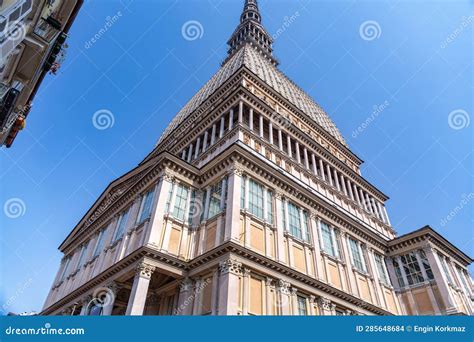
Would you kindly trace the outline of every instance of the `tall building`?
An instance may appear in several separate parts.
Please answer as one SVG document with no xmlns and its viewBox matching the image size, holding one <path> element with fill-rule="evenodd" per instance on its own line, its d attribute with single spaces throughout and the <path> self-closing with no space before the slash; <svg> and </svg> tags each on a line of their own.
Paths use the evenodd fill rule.
<svg viewBox="0 0 474 342">
<path fill-rule="evenodd" d="M 348 147 L 341 134 L 326 112 L 278 69 L 278 62 L 272 52 L 272 38 L 264 28 L 256 0 L 246 0 L 239 24 L 229 40 L 228 55 L 218 71 L 179 112 L 162 135 L 154 149 L 137 167 L 111 183 L 60 246 L 64 257 L 42 311 L 45 315 L 379 315 L 473 314 L 473 284 L 466 268 L 473 260 L 428 226 L 397 238 L 384 205 L 388 197 L 362 176 L 360 170 L 361 161 Z"/>
<path fill-rule="evenodd" d="M 25 127 L 26 119 L 30 112 L 34 98 L 43 79 L 48 72 L 55 72 L 59 66 L 61 57 L 65 52 L 67 33 L 78 11 L 84 0 L 0 0 L 0 146 L 11 147 L 19 131 Z"/>
</svg>

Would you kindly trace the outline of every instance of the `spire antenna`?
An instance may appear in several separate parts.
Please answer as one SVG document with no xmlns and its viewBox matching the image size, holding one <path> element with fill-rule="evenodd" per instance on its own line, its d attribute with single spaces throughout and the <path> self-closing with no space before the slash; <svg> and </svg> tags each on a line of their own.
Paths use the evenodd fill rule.
<svg viewBox="0 0 474 342">
<path fill-rule="evenodd" d="M 278 65 L 278 61 L 273 57 L 273 39 L 263 26 L 261 23 L 262 21 L 258 5 L 257 0 L 245 0 L 243 11 L 240 17 L 240 22 L 228 41 L 227 43 L 229 47 L 228 52 L 228 56 L 224 62 L 228 61 L 241 47 L 250 44 L 255 48 L 270 62 L 275 65 Z"/>
</svg>

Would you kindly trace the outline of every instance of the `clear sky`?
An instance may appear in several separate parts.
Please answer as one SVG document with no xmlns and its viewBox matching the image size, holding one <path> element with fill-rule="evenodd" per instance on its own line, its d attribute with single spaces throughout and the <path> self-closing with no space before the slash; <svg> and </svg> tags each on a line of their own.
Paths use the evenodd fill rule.
<svg viewBox="0 0 474 342">
<path fill-rule="evenodd" d="M 159 1 L 143 0 L 104 1 L 86 1 L 71 30 L 66 60 L 57 75 L 46 77 L 35 100 L 25 131 L 20 132 L 12 148 L 0 151 L 0 243 L 1 256 L 0 289 L 0 312 L 41 310 L 62 256 L 57 247 L 110 182 L 138 164 L 153 147 L 166 125 L 185 103 L 212 75 L 226 56 L 226 42 L 237 25 L 244 0 Z M 470 120 L 473 114 L 473 36 L 474 14 L 472 1 L 357 1 L 259 0 L 265 28 L 275 37 L 274 49 L 282 71 L 309 93 L 329 114 L 344 135 L 351 149 L 364 161 L 362 174 L 391 198 L 386 204 L 395 229 L 402 234 L 429 224 L 466 253 L 474 257 L 473 222 L 473 126 Z M 197 20 L 198 36 L 182 34 L 183 24 Z M 93 116 L 114 119 L 94 125 Z M 15 204 L 19 204 L 20 212 L 14 212 Z"/>
</svg>

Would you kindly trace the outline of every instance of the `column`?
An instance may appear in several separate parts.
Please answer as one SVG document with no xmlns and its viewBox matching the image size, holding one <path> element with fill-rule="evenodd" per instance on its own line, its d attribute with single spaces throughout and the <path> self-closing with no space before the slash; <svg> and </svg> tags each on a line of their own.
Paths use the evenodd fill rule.
<svg viewBox="0 0 474 342">
<path fill-rule="evenodd" d="M 349 179 L 346 180 L 347 184 L 346 185 L 349 192 L 349 195 L 351 199 L 355 201 L 355 199 L 352 188 L 351 183 Z"/>
<path fill-rule="evenodd" d="M 334 173 L 334 182 L 335 186 L 338 191 L 341 191 L 341 189 L 338 177 L 338 173 L 336 169 L 333 169 Z"/>
<path fill-rule="evenodd" d="M 250 108 L 249 111 L 249 127 L 250 131 L 253 131 L 253 108 Z"/>
<path fill-rule="evenodd" d="M 360 199 L 358 189 L 356 185 L 354 184 L 353 183 L 353 188 L 356 201 L 359 205 L 363 207 Z"/>
<path fill-rule="evenodd" d="M 265 301 L 266 307 L 265 314 L 268 315 L 273 315 L 277 314 L 273 311 L 273 303 L 271 300 L 272 296 L 271 293 L 272 289 L 273 279 L 269 277 L 265 277 Z"/>
<path fill-rule="evenodd" d="M 391 225 L 389 217 L 385 206 L 383 206 L 383 211 L 386 219 L 386 223 L 389 225 Z"/>
<path fill-rule="evenodd" d="M 199 153 L 201 138 L 202 137 L 198 137 L 196 145 L 196 148 L 194 158 L 195 160 L 198 157 Z"/>
<path fill-rule="evenodd" d="M 314 153 L 311 154 L 312 164 L 313 174 L 317 176 L 318 175 L 316 162 L 316 158 L 314 154 Z"/>
<path fill-rule="evenodd" d="M 203 148 L 202 151 L 205 152 L 207 148 L 208 134 L 208 130 L 206 130 L 204 134 L 203 144 Z"/>
<path fill-rule="evenodd" d="M 383 208 L 382 210 L 382 205 L 381 203 L 377 201 L 377 205 L 379 213 L 380 213 L 381 219 L 384 223 L 387 223 L 384 213 Z"/>
<path fill-rule="evenodd" d="M 378 211 L 378 207 L 377 206 L 374 198 L 372 197 L 370 197 L 371 202 L 374 215 L 381 220 L 382 220 L 381 216 Z"/>
<path fill-rule="evenodd" d="M 250 269 L 244 267 L 242 270 L 242 315 L 248 315 L 248 311 L 250 306 Z"/>
<path fill-rule="evenodd" d="M 242 274 L 242 264 L 236 260 L 232 259 L 228 259 L 219 263 L 218 271 L 219 270 L 218 304 L 217 315 L 237 315 L 239 306 L 239 296 L 240 298 L 239 289 L 240 280 L 239 278 Z"/>
<path fill-rule="evenodd" d="M 292 314 L 295 315 L 299 315 L 298 304 L 298 299 L 297 294 L 298 290 L 296 288 L 292 287 L 291 290 Z"/>
<path fill-rule="evenodd" d="M 105 298 L 100 298 L 103 306 L 102 314 L 103 316 L 107 316 L 112 315 L 113 308 L 114 306 L 115 300 L 117 297 L 119 289 L 120 291 L 121 286 L 115 282 L 111 282 L 106 285 L 105 291 L 103 297 Z"/>
<path fill-rule="evenodd" d="M 278 142 L 279 150 L 282 151 L 283 151 L 283 144 L 282 131 L 279 127 L 278 129 Z"/>
<path fill-rule="evenodd" d="M 310 295 L 309 298 L 309 315 L 313 316 L 316 315 L 315 307 L 316 305 L 316 297 L 314 295 Z"/>
<path fill-rule="evenodd" d="M 308 152 L 306 147 L 304 147 L 303 152 L 305 168 L 309 170 L 310 169 L 309 166 Z"/>
<path fill-rule="evenodd" d="M 319 163 L 320 175 L 324 182 L 325 180 L 326 182 L 326 179 L 324 169 L 324 165 L 322 159 L 319 159 Z"/>
<path fill-rule="evenodd" d="M 190 144 L 188 154 L 187 162 L 190 162 L 192 160 L 193 148 L 193 144 Z"/>
<path fill-rule="evenodd" d="M 155 267 L 148 264 L 142 261 L 137 267 L 135 276 L 126 311 L 126 315 L 143 315 L 146 300 L 150 281 L 152 275 L 155 269 Z"/>
<path fill-rule="evenodd" d="M 324 272 L 322 263 L 320 259 L 320 253 L 321 255 L 320 246 L 320 237 L 318 233 L 318 220 L 317 216 L 313 213 L 311 213 L 310 216 L 310 222 L 312 234 L 312 238 L 314 253 L 313 253 L 315 268 L 316 266 L 316 278 L 322 281 L 324 281 L 325 277 L 323 277 Z"/>
<path fill-rule="evenodd" d="M 229 129 L 228 129 L 229 131 L 232 130 L 233 126 L 234 116 L 234 110 L 232 109 L 230 109 L 229 118 Z"/>
<path fill-rule="evenodd" d="M 274 142 L 273 137 L 273 125 L 271 119 L 269 121 L 269 141 L 272 146 Z"/>
<path fill-rule="evenodd" d="M 262 115 L 260 113 L 259 120 L 259 134 L 260 138 L 263 138 L 264 134 L 264 129 L 263 125 L 264 123 L 264 119 Z"/>
<path fill-rule="evenodd" d="M 215 142 L 216 134 L 216 126 L 215 122 L 212 126 L 211 139 L 210 145 L 212 146 Z"/>
<path fill-rule="evenodd" d="M 243 101 L 241 100 L 240 99 L 239 104 L 238 119 L 238 123 L 241 124 L 243 123 Z"/>
<path fill-rule="evenodd" d="M 446 307 L 446 314 L 457 312 L 456 303 L 453 297 L 449 288 L 448 281 L 444 272 L 440 261 L 437 253 L 429 243 L 423 249 L 425 253 L 433 273 L 435 279 L 441 280 L 436 282 Z"/>
<path fill-rule="evenodd" d="M 427 286 L 427 291 L 428 297 L 429 297 L 433 307 L 435 314 L 439 315 L 440 314 L 440 310 L 439 308 L 435 297 L 431 286 Z M 425 282 L 429 283 L 429 279 L 425 269 L 420 255 L 418 251 L 415 251 L 415 255 L 420 269 L 422 273 L 423 279 L 424 277 Z"/>
<path fill-rule="evenodd" d="M 224 134 L 225 120 L 225 116 L 224 114 L 221 118 L 220 127 L 219 138 L 222 138 Z"/>
<path fill-rule="evenodd" d="M 343 193 L 347 196 L 349 196 L 347 191 L 345 179 L 343 175 L 341 173 L 340 178 L 340 185 L 341 183 Z"/>
<path fill-rule="evenodd" d="M 374 283 L 376 292 L 379 299 L 380 305 L 387 309 L 388 311 L 388 307 L 385 301 L 382 288 L 380 282 L 380 276 L 377 269 L 375 264 L 375 260 L 374 251 L 372 247 L 368 247 L 367 249 L 368 255 L 368 262 L 369 260 L 370 269 L 374 279 Z"/>
<path fill-rule="evenodd" d="M 329 184 L 334 186 L 333 180 L 332 178 L 331 169 L 329 165 L 330 164 L 326 164 L 326 168 L 328 181 Z"/>
<path fill-rule="evenodd" d="M 368 208 L 367 207 L 365 198 L 363 190 L 360 188 L 359 187 L 360 202 L 361 206 L 367 211 L 368 211 Z"/>
<path fill-rule="evenodd" d="M 367 193 L 365 193 L 365 198 L 366 202 L 365 202 L 369 212 L 373 214 L 374 214 L 374 213 L 372 209 L 370 198 L 369 194 Z"/>
<path fill-rule="evenodd" d="M 287 134 L 287 152 L 290 158 L 292 157 L 292 147 L 291 138 L 289 134 Z"/>
<path fill-rule="evenodd" d="M 277 246 L 276 257 L 277 261 L 282 262 L 280 263 L 285 263 L 285 257 L 284 242 L 283 244 L 284 238 L 284 230 L 282 212 L 282 207 L 284 204 L 282 195 L 279 193 L 275 193 L 276 209 L 275 213 L 276 215 L 276 224 L 277 222 L 276 229 L 277 227 L 276 236 Z"/>
<path fill-rule="evenodd" d="M 189 278 L 184 278 L 179 284 L 179 288 L 178 303 L 177 307 L 174 312 L 175 315 L 191 315 L 192 313 L 194 297 L 193 294 L 193 281 Z"/>
<path fill-rule="evenodd" d="M 290 293 L 290 283 L 284 280 L 280 279 L 279 279 L 277 283 L 277 306 L 279 309 L 281 315 L 285 315 L 286 316 L 291 315 Z"/>
<path fill-rule="evenodd" d="M 182 158 L 184 160 L 186 157 L 186 152 L 187 152 L 185 148 L 182 152 L 181 156 L 181 160 Z"/>
<path fill-rule="evenodd" d="M 332 302 L 328 299 L 324 297 L 319 297 L 318 302 L 318 304 L 321 316 L 322 315 L 333 315 L 332 304 Z"/>
<path fill-rule="evenodd" d="M 301 163 L 300 147 L 299 142 L 297 141 L 295 141 L 296 154 L 297 162 L 300 163 Z"/>
<path fill-rule="evenodd" d="M 240 233 L 240 206 L 241 192 L 242 172 L 239 168 L 234 168 L 229 172 L 227 183 L 228 183 L 226 211 L 224 241 L 232 240 L 238 242 Z"/>
</svg>

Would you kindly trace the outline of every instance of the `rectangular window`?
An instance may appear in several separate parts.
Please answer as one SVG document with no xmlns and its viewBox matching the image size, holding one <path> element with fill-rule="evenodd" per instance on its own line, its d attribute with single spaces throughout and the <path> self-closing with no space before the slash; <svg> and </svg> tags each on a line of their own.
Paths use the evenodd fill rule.
<svg viewBox="0 0 474 342">
<path fill-rule="evenodd" d="M 151 209 L 153 200 L 154 190 L 150 190 L 142 197 L 141 210 L 141 212 L 139 217 L 137 221 L 137 225 L 143 222 L 147 219 L 148 219 L 151 213 Z"/>
<path fill-rule="evenodd" d="M 301 316 L 307 316 L 308 314 L 306 302 L 306 298 L 302 296 L 297 296 L 298 310 L 298 314 Z"/>
<path fill-rule="evenodd" d="M 273 212 L 273 193 L 270 191 L 268 191 L 267 194 L 267 219 L 272 225 L 274 221 Z"/>
<path fill-rule="evenodd" d="M 282 200 L 281 201 L 281 212 L 282 220 L 284 231 L 287 231 L 286 212 L 286 202 Z"/>
<path fill-rule="evenodd" d="M 418 263 L 415 253 L 412 252 L 401 256 L 401 260 L 404 268 L 407 279 L 409 285 L 412 285 L 424 282 L 424 278 L 419 264 Z"/>
<path fill-rule="evenodd" d="M 88 243 L 82 244 L 80 254 L 77 266 L 77 269 L 80 269 L 83 265 L 85 260 L 85 256 L 87 249 Z"/>
<path fill-rule="evenodd" d="M 206 190 L 204 190 L 203 194 L 203 198 L 201 214 L 200 221 L 202 222 L 204 219 L 205 211 L 205 207 L 207 202 L 207 198 L 208 194 Z"/>
<path fill-rule="evenodd" d="M 365 267 L 363 260 L 363 255 L 361 254 L 361 250 L 358 242 L 351 238 L 348 239 L 349 243 L 350 250 L 352 257 L 353 265 L 358 271 L 362 272 L 366 272 Z"/>
<path fill-rule="evenodd" d="M 443 270 L 448 282 L 451 283 L 453 283 L 451 275 L 448 269 L 448 264 L 447 266 L 446 258 L 440 254 L 438 254 L 438 256 L 441 262 Z"/>
<path fill-rule="evenodd" d="M 302 239 L 302 228 L 301 226 L 299 208 L 293 204 L 289 202 L 288 203 L 288 212 L 289 228 L 290 234 L 299 239 Z"/>
<path fill-rule="evenodd" d="M 174 205 L 173 214 L 174 217 L 182 221 L 184 221 L 187 204 L 189 189 L 185 186 L 181 184 L 178 184 L 177 186 Z"/>
<path fill-rule="evenodd" d="M 303 219 L 302 223 L 304 235 L 304 240 L 308 242 L 310 241 L 310 233 L 308 227 L 308 215 L 306 211 L 303 211 Z"/>
<path fill-rule="evenodd" d="M 398 283 L 401 288 L 406 286 L 401 271 L 400 267 L 401 267 L 396 259 L 392 259 L 393 264 L 395 271 L 395 275 L 396 273 Z"/>
<path fill-rule="evenodd" d="M 263 186 L 259 184 L 252 180 L 249 180 L 249 202 L 248 204 L 249 208 L 249 212 L 261 219 L 264 219 L 263 208 L 263 194 L 264 190 Z"/>
<path fill-rule="evenodd" d="M 321 222 L 322 245 L 322 247 L 323 251 L 330 255 L 334 257 L 337 257 L 337 253 L 336 248 L 333 241 L 332 233 L 331 230 L 333 229 L 326 224 L 327 223 Z"/>
<path fill-rule="evenodd" d="M 199 213 L 199 208 L 201 208 L 202 207 L 197 204 L 196 195 L 196 190 L 192 190 L 191 193 L 190 205 L 188 219 L 188 224 L 192 226 L 193 220 Z"/>
<path fill-rule="evenodd" d="M 220 213 L 221 211 L 221 207 L 222 185 L 222 181 L 219 181 L 211 187 L 210 196 L 210 200 L 208 214 L 208 219 L 213 217 Z"/>
<path fill-rule="evenodd" d="M 105 240 L 105 235 L 106 229 L 102 229 L 99 233 L 97 242 L 95 248 L 94 252 L 93 257 L 95 257 L 100 254 L 104 246 L 103 247 Z"/>
<path fill-rule="evenodd" d="M 374 254 L 374 257 L 376 266 L 380 281 L 388 285 L 390 285 L 389 278 L 388 280 L 388 275 L 386 274 L 386 270 L 382 256 L 378 254 Z"/>
<path fill-rule="evenodd" d="M 116 231 L 115 230 L 114 242 L 120 239 L 123 235 L 125 231 L 128 219 L 129 211 L 129 209 L 126 209 L 120 216 L 119 220 L 118 221 Z"/>
<path fill-rule="evenodd" d="M 61 281 L 62 280 L 69 274 L 69 267 L 71 259 L 70 255 L 69 257 L 66 258 L 64 262 L 65 264 L 61 277 Z"/>
<path fill-rule="evenodd" d="M 434 276 L 428 260 L 424 251 L 423 250 L 419 250 L 419 254 L 424 268 L 427 276 L 429 280 L 433 280 L 434 278 Z"/>
<path fill-rule="evenodd" d="M 466 295 L 469 296 L 470 294 L 469 288 L 465 279 L 464 276 L 462 269 L 460 267 L 456 266 L 456 270 L 458 274 L 458 278 L 459 277 Z"/>
</svg>

